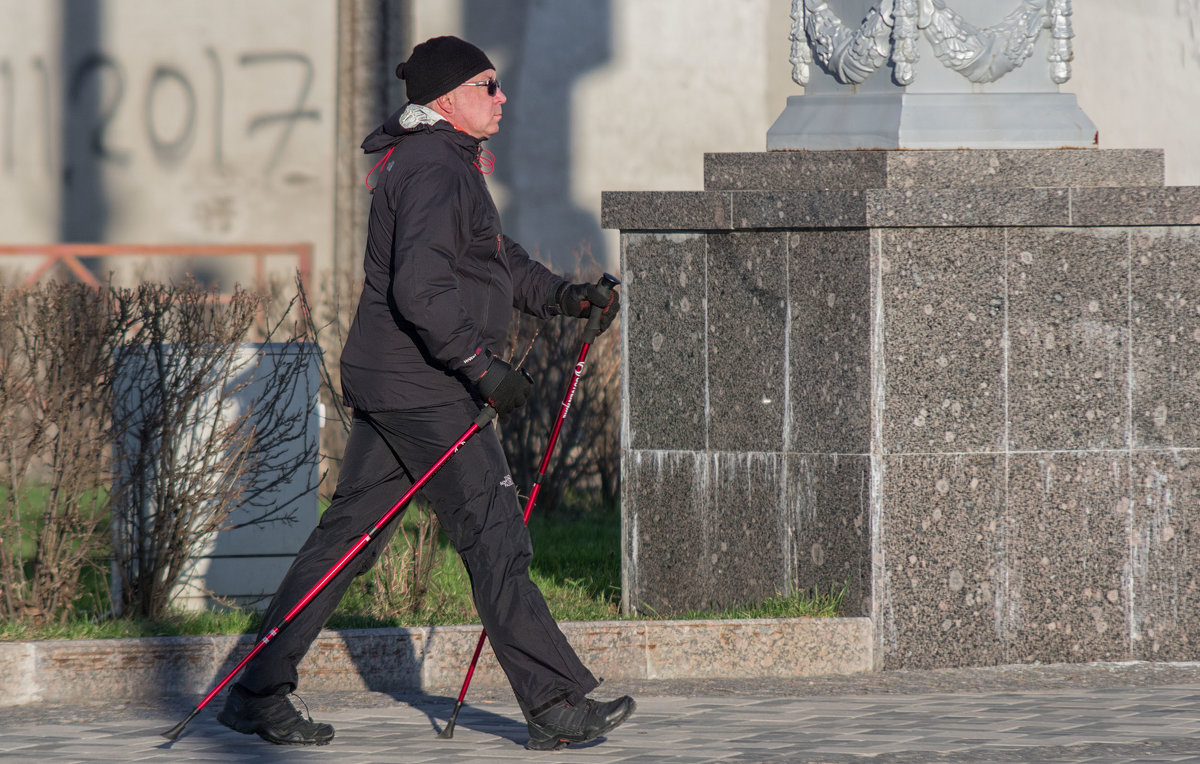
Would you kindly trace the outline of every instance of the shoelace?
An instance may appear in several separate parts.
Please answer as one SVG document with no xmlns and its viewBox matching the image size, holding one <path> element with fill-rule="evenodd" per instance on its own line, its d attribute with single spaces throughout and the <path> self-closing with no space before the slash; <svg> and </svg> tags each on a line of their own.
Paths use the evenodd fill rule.
<svg viewBox="0 0 1200 764">
<path fill-rule="evenodd" d="M 309 724 L 315 723 L 312 718 L 306 703 L 302 698 L 302 697 L 295 693 L 289 693 L 284 699 L 298 715 L 301 715 L 299 710 L 294 702 L 290 698 L 295 698 L 303 706 L 304 710 L 302 716 Z"/>
</svg>

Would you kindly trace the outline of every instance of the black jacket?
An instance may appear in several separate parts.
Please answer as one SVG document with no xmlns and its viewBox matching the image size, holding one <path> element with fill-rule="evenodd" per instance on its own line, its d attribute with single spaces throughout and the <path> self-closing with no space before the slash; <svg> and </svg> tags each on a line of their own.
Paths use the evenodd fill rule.
<svg viewBox="0 0 1200 764">
<path fill-rule="evenodd" d="M 502 233 L 499 215 L 476 163 L 481 142 L 444 121 L 409 129 L 399 127 L 399 110 L 362 142 L 368 155 L 395 147 L 381 168 L 370 209 L 362 294 L 341 358 L 341 382 L 345 404 L 364 411 L 404 410 L 441 404 L 476 394 L 472 383 L 486 371 L 491 353 L 502 354 L 513 307 L 543 318 L 558 312 L 546 304 L 563 280 L 530 258 L 525 250 Z"/>
</svg>

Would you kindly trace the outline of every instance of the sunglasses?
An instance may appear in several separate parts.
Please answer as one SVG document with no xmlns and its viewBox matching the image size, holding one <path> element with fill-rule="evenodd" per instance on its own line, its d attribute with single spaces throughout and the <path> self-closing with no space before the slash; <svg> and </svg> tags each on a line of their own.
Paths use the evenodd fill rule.
<svg viewBox="0 0 1200 764">
<path fill-rule="evenodd" d="M 494 97 L 501 88 L 501 84 L 499 78 L 490 78 L 484 81 L 470 82 L 463 83 L 464 85 L 484 87 L 485 85 L 487 88 L 487 93 L 489 97 Z"/>
</svg>

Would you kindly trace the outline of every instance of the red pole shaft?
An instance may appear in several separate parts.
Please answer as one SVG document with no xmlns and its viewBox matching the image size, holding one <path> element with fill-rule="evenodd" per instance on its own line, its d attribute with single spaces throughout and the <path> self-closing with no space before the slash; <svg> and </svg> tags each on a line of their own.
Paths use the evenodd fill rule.
<svg viewBox="0 0 1200 764">
<path fill-rule="evenodd" d="M 464 699 L 483 647 L 486 640 L 486 631 L 482 631 L 476 646 L 470 666 L 466 675 L 464 684 L 456 701 L 461 704 Z"/>
<path fill-rule="evenodd" d="M 590 347 L 591 342 L 583 342 L 579 356 L 575 365 L 571 381 L 565 394 L 545 451 L 524 512 L 524 521 L 527 526 L 532 509 L 540 488 L 541 479 L 545 474 L 562 427 L 566 415 L 570 408 L 579 382 L 584 370 L 586 358 Z"/>
</svg>

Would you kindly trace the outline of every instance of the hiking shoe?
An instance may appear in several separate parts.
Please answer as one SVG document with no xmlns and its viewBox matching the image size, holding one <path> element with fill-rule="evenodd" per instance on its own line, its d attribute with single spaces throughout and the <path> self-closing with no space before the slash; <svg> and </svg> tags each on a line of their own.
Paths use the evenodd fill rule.
<svg viewBox="0 0 1200 764">
<path fill-rule="evenodd" d="M 332 725 L 313 722 L 311 718 L 305 719 L 285 695 L 256 696 L 239 685 L 235 685 L 229 692 L 224 709 L 216 716 L 219 722 L 235 731 L 247 734 L 257 734 L 266 741 L 276 744 L 325 745 L 335 736 Z"/>
<path fill-rule="evenodd" d="M 579 743 L 591 741 L 612 730 L 624 721 L 637 708 L 634 700 L 628 696 L 623 696 L 615 700 L 602 702 L 588 698 L 582 703 L 574 706 L 565 702 L 546 710 L 528 722 L 529 739 L 525 746 L 528 750 L 556 750 L 569 743 Z"/>
</svg>

